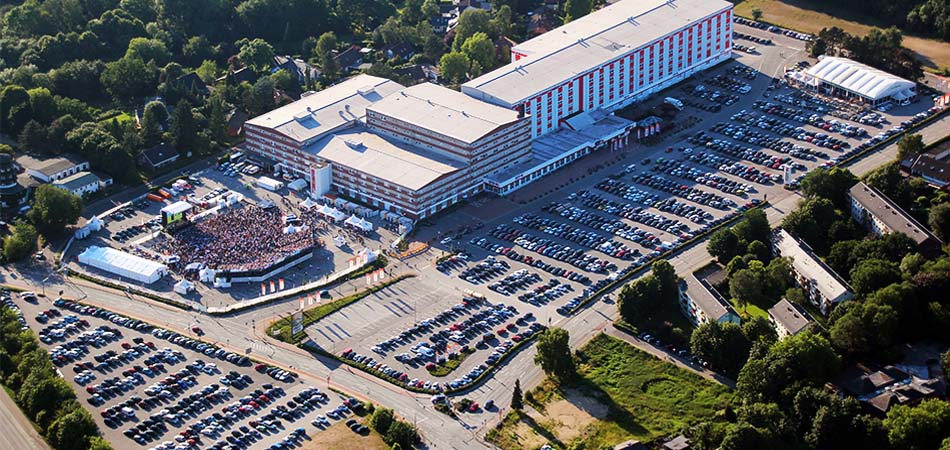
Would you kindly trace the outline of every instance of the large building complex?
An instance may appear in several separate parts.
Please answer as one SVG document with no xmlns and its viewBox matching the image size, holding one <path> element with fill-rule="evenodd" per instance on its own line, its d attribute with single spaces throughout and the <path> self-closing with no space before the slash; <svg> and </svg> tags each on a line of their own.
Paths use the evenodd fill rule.
<svg viewBox="0 0 950 450">
<path fill-rule="evenodd" d="M 849 190 L 850 209 L 852 217 L 872 233 L 879 236 L 890 233 L 903 233 L 917 243 L 920 253 L 929 256 L 939 253 L 942 244 L 932 233 L 885 195 L 876 189 L 860 181 Z"/>
<path fill-rule="evenodd" d="M 853 299 L 853 295 L 847 283 L 843 280 L 814 253 L 808 245 L 793 236 L 784 229 L 779 228 L 773 232 L 772 239 L 773 254 L 777 257 L 786 257 L 790 259 L 794 278 L 797 286 L 801 288 L 811 303 L 818 308 L 822 314 L 828 314 L 834 306 L 841 302 Z"/>
<path fill-rule="evenodd" d="M 623 0 L 512 48 L 513 62 L 463 85 L 461 92 L 426 83 L 408 88 L 388 79 L 361 75 L 245 122 L 246 148 L 265 164 L 311 181 L 314 196 L 324 193 L 314 187 L 318 168 L 331 167 L 332 185 L 342 194 L 375 207 L 416 219 L 426 217 L 482 190 L 505 195 L 595 150 L 625 146 L 632 133 L 642 137 L 659 130 L 658 120 L 652 117 L 637 123 L 614 115 L 611 111 L 643 98 L 731 56 L 732 4 L 722 0 Z"/>
</svg>

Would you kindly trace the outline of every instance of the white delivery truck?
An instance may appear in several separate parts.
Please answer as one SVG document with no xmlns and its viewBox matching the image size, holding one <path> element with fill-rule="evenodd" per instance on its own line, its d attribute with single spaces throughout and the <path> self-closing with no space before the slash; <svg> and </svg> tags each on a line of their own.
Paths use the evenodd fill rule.
<svg viewBox="0 0 950 450">
<path fill-rule="evenodd" d="M 684 104 L 679 100 L 675 98 L 671 97 L 667 97 L 663 100 L 667 103 L 675 107 L 679 110 L 683 110 L 684 106 Z"/>
</svg>

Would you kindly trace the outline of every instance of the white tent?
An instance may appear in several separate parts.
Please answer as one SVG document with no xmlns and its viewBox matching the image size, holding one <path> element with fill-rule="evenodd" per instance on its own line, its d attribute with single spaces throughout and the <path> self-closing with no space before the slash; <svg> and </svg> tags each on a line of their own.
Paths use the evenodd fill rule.
<svg viewBox="0 0 950 450">
<path fill-rule="evenodd" d="M 235 204 L 243 200 L 244 199 L 244 195 L 240 193 L 234 192 L 230 193 L 232 194 L 227 195 L 227 205 L 230 206 Z"/>
<path fill-rule="evenodd" d="M 74 233 L 75 240 L 76 239 L 84 239 L 88 237 L 91 233 L 90 229 L 87 227 L 82 227 L 77 229 Z"/>
<path fill-rule="evenodd" d="M 99 231 L 102 227 L 102 223 L 101 219 L 97 216 L 93 216 L 93 218 L 89 220 L 85 227 L 90 229 L 90 231 L 94 231 L 92 232 Z"/>
<path fill-rule="evenodd" d="M 291 234 L 296 233 L 302 231 L 303 231 L 308 227 L 302 226 L 289 225 L 283 229 L 283 233 L 286 234 Z"/>
<path fill-rule="evenodd" d="M 155 282 L 167 273 L 167 269 L 163 264 L 127 253 L 106 247 L 91 246 L 77 256 L 80 263 L 147 284 Z"/>
<path fill-rule="evenodd" d="M 325 205 L 320 208 L 319 213 L 330 218 L 335 221 L 343 220 L 346 216 L 344 213 L 330 206 Z"/>
<path fill-rule="evenodd" d="M 288 184 L 287 185 L 288 188 L 296 192 L 299 192 L 307 187 L 307 182 L 303 179 L 299 179 L 299 178 Z"/>
<path fill-rule="evenodd" d="M 351 215 L 344 223 L 353 227 L 360 229 L 364 231 L 371 231 L 375 228 L 372 223 L 361 218 L 355 215 Z"/>
<path fill-rule="evenodd" d="M 182 279 L 182 280 L 175 284 L 173 289 L 177 293 L 183 295 L 187 294 L 195 289 L 195 285 L 186 279 Z"/>
<path fill-rule="evenodd" d="M 231 282 L 224 278 L 215 278 L 214 280 L 214 284 L 213 284 L 215 288 L 227 288 L 231 286 Z"/>
<path fill-rule="evenodd" d="M 199 277 L 200 281 L 207 283 L 209 282 L 213 282 L 216 274 L 215 270 L 209 268 L 205 268 L 199 271 Z"/>
<path fill-rule="evenodd" d="M 312 208 L 318 204 L 311 199 L 309 197 L 299 204 L 300 207 L 306 210 L 308 210 Z"/>
</svg>

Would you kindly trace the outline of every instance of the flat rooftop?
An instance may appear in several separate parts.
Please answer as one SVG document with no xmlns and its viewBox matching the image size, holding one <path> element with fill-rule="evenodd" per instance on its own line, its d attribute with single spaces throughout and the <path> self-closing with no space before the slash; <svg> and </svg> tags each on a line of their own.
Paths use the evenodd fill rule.
<svg viewBox="0 0 950 450">
<path fill-rule="evenodd" d="M 422 148 L 377 134 L 361 124 L 337 132 L 314 143 L 305 150 L 332 163 L 348 167 L 413 191 L 419 190 L 443 177 L 454 173 L 466 167 L 466 165 Z"/>
<path fill-rule="evenodd" d="M 335 85 L 303 97 L 297 101 L 251 119 L 245 123 L 274 131 L 300 143 L 305 144 L 337 129 L 355 122 L 364 117 L 367 107 L 404 88 L 404 86 L 388 79 L 362 74 Z"/>
<path fill-rule="evenodd" d="M 457 91 L 430 83 L 422 83 L 399 91 L 371 105 L 368 109 L 470 144 L 502 127 L 518 121 L 518 112 L 481 101 Z"/>
<path fill-rule="evenodd" d="M 833 270 L 822 262 L 808 247 L 785 230 L 780 228 L 774 231 L 772 238 L 773 244 L 778 250 L 781 256 L 790 258 L 794 269 L 797 273 L 813 282 L 817 290 L 826 298 L 833 302 L 841 300 L 845 295 L 850 293 L 850 288 L 835 274 Z"/>
<path fill-rule="evenodd" d="M 773 307 L 769 308 L 768 313 L 773 319 L 777 323 L 787 330 L 790 334 L 794 335 L 808 326 L 812 321 L 810 316 L 804 308 L 783 298 L 777 303 Z"/>
<path fill-rule="evenodd" d="M 587 72 L 675 31 L 689 26 L 706 17 L 733 8 L 732 4 L 723 0 L 622 0 L 514 47 L 511 51 L 525 53 L 527 57 L 511 63 L 463 84 L 463 92 L 480 91 L 486 99 L 492 97 L 512 106 L 547 89 Z"/>
<path fill-rule="evenodd" d="M 930 239 L 940 242 L 930 231 L 918 222 L 890 199 L 878 190 L 861 182 L 850 188 L 849 195 L 889 228 L 895 232 L 904 233 L 919 245 Z"/>
</svg>

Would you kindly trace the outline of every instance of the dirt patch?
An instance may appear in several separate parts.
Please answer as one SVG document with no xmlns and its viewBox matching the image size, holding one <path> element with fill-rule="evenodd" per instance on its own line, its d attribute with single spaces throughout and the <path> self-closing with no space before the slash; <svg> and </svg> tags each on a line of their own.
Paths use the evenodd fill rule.
<svg viewBox="0 0 950 450">
<path fill-rule="evenodd" d="M 355 433 L 348 428 L 341 422 L 333 425 L 329 428 L 323 431 L 318 431 L 310 433 L 310 440 L 305 440 L 299 450 L 347 449 L 348 450 L 385 450 L 390 449 L 376 432 L 371 432 L 367 435 L 363 435 Z"/>
<path fill-rule="evenodd" d="M 548 440 L 541 436 L 527 423 L 523 421 L 519 421 L 513 429 L 505 432 L 510 434 L 501 438 L 517 445 L 503 446 L 504 448 L 537 449 L 548 443 Z"/>
<path fill-rule="evenodd" d="M 556 435 L 561 442 L 569 442 L 585 433 L 591 424 L 598 420 L 606 418 L 609 411 L 608 407 L 597 400 L 585 395 L 579 391 L 573 389 L 569 389 L 563 392 L 565 399 L 555 401 L 545 405 L 545 414 L 541 417 L 534 417 L 538 422 L 543 423 Z"/>
</svg>

